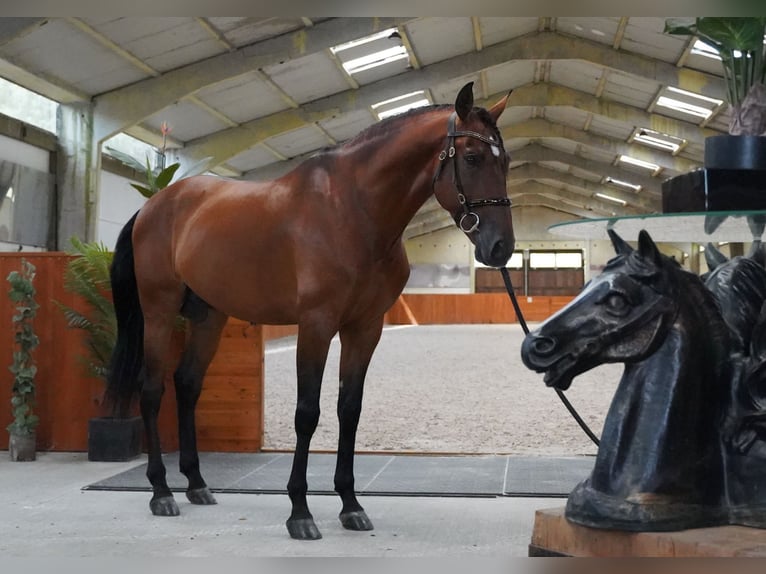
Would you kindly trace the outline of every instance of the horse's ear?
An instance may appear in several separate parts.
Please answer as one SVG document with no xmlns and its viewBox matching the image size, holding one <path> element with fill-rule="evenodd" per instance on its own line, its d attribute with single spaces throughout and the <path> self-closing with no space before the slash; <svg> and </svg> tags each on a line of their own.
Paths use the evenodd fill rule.
<svg viewBox="0 0 766 574">
<path fill-rule="evenodd" d="M 707 243 L 704 254 L 705 259 L 708 267 L 711 272 L 720 265 L 728 262 L 728 258 L 721 252 L 711 243 Z"/>
<path fill-rule="evenodd" d="M 639 233 L 638 241 L 639 247 L 639 253 L 642 258 L 653 262 L 657 267 L 661 267 L 663 263 L 661 255 L 656 245 L 646 230 L 642 229 Z"/>
<path fill-rule="evenodd" d="M 617 255 L 628 255 L 634 251 L 632 247 L 626 242 L 612 229 L 607 229 L 607 232 Z"/>
<path fill-rule="evenodd" d="M 474 98 L 472 89 L 473 87 L 473 82 L 469 82 L 461 89 L 457 96 L 455 103 L 455 109 L 458 116 L 462 121 L 466 121 L 467 118 L 473 107 Z"/>
<path fill-rule="evenodd" d="M 490 108 L 488 111 L 496 124 L 498 119 L 506 107 L 507 103 L 512 91 L 509 91 L 507 95 Z"/>
</svg>

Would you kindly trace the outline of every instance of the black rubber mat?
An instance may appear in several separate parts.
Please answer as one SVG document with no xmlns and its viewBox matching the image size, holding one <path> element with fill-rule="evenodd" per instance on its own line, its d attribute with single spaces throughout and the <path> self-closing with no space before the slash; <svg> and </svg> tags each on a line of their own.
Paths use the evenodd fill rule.
<svg viewBox="0 0 766 574">
<path fill-rule="evenodd" d="M 484 456 L 435 456 L 362 454 L 355 457 L 355 482 L 358 494 L 414 496 L 503 496 L 566 497 L 576 484 L 588 476 L 595 460 L 592 456 L 564 457 Z M 213 492 L 247 493 L 285 493 L 292 462 L 292 453 L 200 453 L 201 472 Z M 333 494 L 334 454 L 312 453 L 309 457 L 307 476 L 310 494 Z M 145 463 L 101 481 L 85 486 L 84 490 L 135 491 L 150 491 Z M 169 486 L 176 491 L 185 491 L 186 479 L 178 472 L 178 453 L 171 453 L 164 456 Z"/>
</svg>

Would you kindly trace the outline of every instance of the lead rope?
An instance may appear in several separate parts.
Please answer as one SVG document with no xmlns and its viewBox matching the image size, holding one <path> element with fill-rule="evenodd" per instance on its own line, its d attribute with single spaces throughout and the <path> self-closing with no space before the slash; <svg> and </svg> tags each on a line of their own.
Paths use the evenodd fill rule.
<svg viewBox="0 0 766 574">
<path fill-rule="evenodd" d="M 529 334 L 529 330 L 517 301 L 508 271 L 506 267 L 502 267 L 500 270 L 505 286 L 510 298 L 519 322 L 525 334 Z M 580 416 L 560 389 L 554 389 L 562 402 L 569 412 L 585 433 L 593 442 L 598 447 L 600 443 L 599 440 Z"/>
</svg>

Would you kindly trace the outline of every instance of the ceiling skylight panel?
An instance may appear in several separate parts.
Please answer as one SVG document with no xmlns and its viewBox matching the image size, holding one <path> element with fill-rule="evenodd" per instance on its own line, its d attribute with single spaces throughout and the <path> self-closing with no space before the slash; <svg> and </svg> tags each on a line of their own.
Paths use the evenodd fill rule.
<svg viewBox="0 0 766 574">
<path fill-rule="evenodd" d="M 633 141 L 652 147 L 675 153 L 680 150 L 685 143 L 683 139 L 656 131 L 645 128 L 640 128 L 633 138 Z"/>
<path fill-rule="evenodd" d="M 372 35 L 339 45 L 330 48 L 331 53 L 337 57 L 345 71 L 350 75 L 359 73 L 405 59 L 409 65 L 409 55 L 396 28 L 390 28 Z"/>
</svg>

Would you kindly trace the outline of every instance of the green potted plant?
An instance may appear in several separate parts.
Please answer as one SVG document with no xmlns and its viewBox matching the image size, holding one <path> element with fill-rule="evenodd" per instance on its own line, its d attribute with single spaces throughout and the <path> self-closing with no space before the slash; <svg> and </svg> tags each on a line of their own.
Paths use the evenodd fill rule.
<svg viewBox="0 0 766 574">
<path fill-rule="evenodd" d="M 151 166 L 148 154 L 144 163 L 132 156 L 111 147 L 106 147 L 108 154 L 120 161 L 144 177 L 142 183 L 131 183 L 131 186 L 148 199 L 174 181 L 174 177 L 181 164 L 177 162 L 165 166 L 167 136 L 172 130 L 166 122 L 162 122 L 161 127 L 162 139 L 162 146 L 156 150 L 157 163 L 156 167 Z M 205 157 L 192 164 L 176 178 L 178 180 L 203 173 L 207 168 L 212 158 Z"/>
<path fill-rule="evenodd" d="M 66 290 L 79 296 L 85 305 L 83 311 L 58 303 L 70 327 L 84 331 L 87 354 L 82 358 L 85 374 L 106 380 L 110 360 L 116 339 L 116 318 L 111 299 L 110 270 L 113 254 L 100 242 L 85 243 L 73 236 L 71 254 L 75 256 L 66 266 L 64 284 Z M 142 420 L 135 414 L 123 412 L 105 412 L 102 416 L 91 418 L 88 423 L 88 459 L 94 461 L 127 461 L 139 455 L 142 447 Z"/>
<path fill-rule="evenodd" d="M 39 306 L 35 300 L 36 292 L 33 282 L 35 277 L 35 266 L 23 258 L 21 271 L 13 271 L 6 277 L 10 285 L 9 296 L 16 308 L 12 319 L 15 329 L 15 339 L 16 348 L 13 354 L 13 362 L 9 369 L 13 373 L 12 404 L 13 421 L 7 428 L 10 435 L 9 444 L 10 457 L 12 461 L 32 461 L 36 459 L 36 428 L 40 420 L 33 411 L 35 404 L 35 378 L 37 370 L 32 352 L 39 345 L 39 340 L 33 329 L 33 321 Z"/>
<path fill-rule="evenodd" d="M 707 137 L 705 144 L 705 166 L 709 168 L 732 169 L 766 169 L 766 105 L 766 52 L 764 42 L 766 31 L 766 17 L 699 17 L 692 19 L 666 19 L 664 31 L 668 34 L 694 36 L 717 51 L 721 59 L 727 99 L 731 109 L 731 118 L 727 135 Z"/>
</svg>

